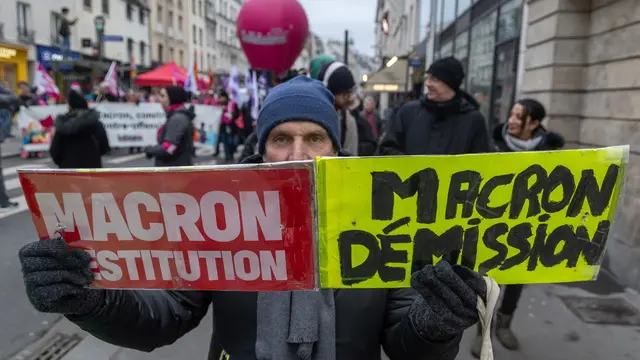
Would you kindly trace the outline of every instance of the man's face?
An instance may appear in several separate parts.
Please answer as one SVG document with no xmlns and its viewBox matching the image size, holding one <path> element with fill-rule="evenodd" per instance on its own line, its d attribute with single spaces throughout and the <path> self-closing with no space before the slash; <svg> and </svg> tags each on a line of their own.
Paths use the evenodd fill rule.
<svg viewBox="0 0 640 360">
<path fill-rule="evenodd" d="M 266 163 L 271 163 L 287 161 L 311 160 L 319 156 L 333 156 L 337 155 L 332 141 L 326 130 L 320 125 L 307 121 L 289 121 L 276 126 L 269 134 L 265 143 L 265 153 L 263 157 Z"/>
<path fill-rule="evenodd" d="M 375 104 L 373 100 L 370 98 L 366 98 L 364 104 L 364 110 L 367 112 L 373 112 L 375 108 Z"/>
<path fill-rule="evenodd" d="M 428 90 L 427 97 L 430 100 L 436 102 L 444 102 L 453 99 L 455 95 L 455 91 L 448 86 L 446 84 L 429 73 L 425 84 Z"/>
<path fill-rule="evenodd" d="M 507 123 L 507 131 L 509 135 L 519 138 L 523 140 L 529 140 L 536 129 L 541 123 L 538 121 L 531 120 L 530 116 L 526 115 L 523 106 L 519 104 L 515 104 L 512 109 L 510 116 Z"/>
<path fill-rule="evenodd" d="M 335 95 L 335 107 L 340 110 L 345 110 L 349 108 L 353 104 L 355 95 L 353 92 L 346 92 L 339 94 Z"/>
</svg>

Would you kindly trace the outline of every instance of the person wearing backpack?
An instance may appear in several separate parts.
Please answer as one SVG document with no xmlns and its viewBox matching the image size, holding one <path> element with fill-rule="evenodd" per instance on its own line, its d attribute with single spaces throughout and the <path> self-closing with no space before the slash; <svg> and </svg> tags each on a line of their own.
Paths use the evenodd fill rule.
<svg viewBox="0 0 640 360">
<path fill-rule="evenodd" d="M 88 104 L 79 87 L 73 85 L 67 96 L 70 111 L 57 117 L 55 121 L 55 133 L 50 146 L 50 154 L 55 164 L 64 169 L 89 168 L 102 168 L 101 157 L 110 151 L 109 141 L 104 127 L 100 120 L 99 112 L 93 109 L 89 109 Z"/>
</svg>

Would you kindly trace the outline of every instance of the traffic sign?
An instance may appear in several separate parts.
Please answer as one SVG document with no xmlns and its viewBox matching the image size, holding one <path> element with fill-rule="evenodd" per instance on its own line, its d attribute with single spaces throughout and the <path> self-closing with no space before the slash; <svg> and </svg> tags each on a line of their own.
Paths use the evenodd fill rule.
<svg viewBox="0 0 640 360">
<path fill-rule="evenodd" d="M 102 35 L 102 41 L 107 42 L 120 42 L 124 41 L 124 37 L 119 35 Z"/>
</svg>

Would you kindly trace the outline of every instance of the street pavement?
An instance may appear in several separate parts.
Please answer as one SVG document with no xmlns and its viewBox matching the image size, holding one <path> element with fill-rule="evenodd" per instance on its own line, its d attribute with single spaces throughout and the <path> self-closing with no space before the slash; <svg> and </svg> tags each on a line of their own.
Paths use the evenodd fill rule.
<svg viewBox="0 0 640 360">
<path fill-rule="evenodd" d="M 499 360 L 582 360 L 587 359 L 640 360 L 640 296 L 617 285 L 607 272 L 603 271 L 596 282 L 567 285 L 534 285 L 526 287 L 515 316 L 513 327 L 521 341 L 522 349 L 515 352 L 507 351 L 494 339 L 495 358 Z M 3 159 L 3 172 L 10 197 L 21 204 L 20 208 L 10 213 L 0 214 L 0 237 L 2 244 L 0 255 L 0 305 L 4 310 L 0 322 L 0 359 L 23 360 L 36 353 L 40 346 L 58 334 L 78 334 L 84 338 L 62 360 L 141 360 L 206 359 L 212 330 L 212 316 L 211 311 L 197 328 L 172 345 L 147 353 L 121 348 L 107 344 L 79 330 L 76 326 L 57 316 L 38 313 L 32 308 L 25 295 L 17 253 L 21 246 L 36 239 L 36 234 L 17 179 L 17 169 L 27 167 L 54 167 L 49 159 L 23 159 L 15 157 Z M 631 309 L 599 305 L 592 306 L 591 315 L 604 314 L 613 323 L 636 320 L 634 327 L 617 324 L 599 325 L 584 323 L 561 299 L 569 296 L 582 301 L 592 299 L 624 299 L 630 304 Z M 150 166 L 151 162 L 142 155 L 118 152 L 104 158 L 105 167 L 139 167 Z M 469 352 L 475 331 L 474 327 L 466 331 L 457 360 L 473 360 Z M 202 156 L 196 159 L 198 164 L 216 164 L 212 156 Z"/>
<path fill-rule="evenodd" d="M 17 170 L 21 168 L 56 168 L 49 158 L 31 159 L 25 159 L 16 156 L 2 159 L 2 169 L 8 194 L 11 200 L 19 203 L 20 207 L 15 210 L 0 214 L 0 305 L 3 309 L 0 319 L 0 359 L 5 359 L 12 355 L 43 335 L 61 317 L 53 315 L 41 314 L 34 310 L 26 297 L 20 271 L 20 266 L 17 254 L 20 248 L 27 243 L 37 239 L 37 235 L 29 212 L 27 208 L 17 174 Z M 124 151 L 114 151 L 113 155 L 105 156 L 103 160 L 105 167 L 142 167 L 151 166 L 152 162 L 146 159 L 144 154 L 129 154 Z M 210 156 L 202 156 L 196 158 L 197 163 L 203 165 L 211 165 L 217 162 Z"/>
</svg>

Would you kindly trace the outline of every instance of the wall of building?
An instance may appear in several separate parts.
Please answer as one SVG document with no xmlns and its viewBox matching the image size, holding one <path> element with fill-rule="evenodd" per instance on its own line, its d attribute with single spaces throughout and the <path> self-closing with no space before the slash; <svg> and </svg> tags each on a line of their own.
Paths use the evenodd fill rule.
<svg viewBox="0 0 640 360">
<path fill-rule="evenodd" d="M 631 150 L 624 194 L 607 246 L 607 266 L 621 282 L 630 287 L 640 290 L 640 224 L 637 220 L 640 215 L 640 119 L 640 48 L 637 40 L 640 36 L 640 2 L 636 0 L 528 0 L 528 14 L 527 47 L 524 74 L 521 89 L 522 95 L 535 97 L 545 104 L 549 114 L 548 127 L 566 136 L 569 147 L 586 148 L 630 144 Z"/>
<path fill-rule="evenodd" d="M 130 61 L 127 42 L 128 38 L 133 41 L 133 55 L 137 64 L 143 66 L 149 66 L 151 62 L 150 34 L 149 30 L 150 22 L 149 11 L 131 2 L 132 6 L 131 20 L 127 16 L 127 6 L 129 2 L 118 0 L 109 0 L 108 5 L 108 14 L 103 10 L 101 1 L 91 1 L 91 8 L 86 7 L 83 0 L 76 0 L 70 9 L 71 17 L 79 17 L 72 35 L 72 47 L 78 49 L 82 54 L 93 55 L 93 49 L 88 48 L 82 49 L 81 44 L 82 38 L 90 38 L 96 42 L 96 32 L 94 22 L 95 16 L 102 15 L 106 17 L 105 35 L 118 35 L 125 39 L 121 42 L 105 42 L 103 56 L 109 59 L 116 60 L 126 63 Z M 140 46 L 141 42 L 145 44 L 145 51 L 144 62 L 141 58 Z M 141 23 L 139 14 L 142 10 L 145 14 Z"/>
<path fill-rule="evenodd" d="M 191 0 L 152 0 L 148 3 L 151 10 L 150 31 L 152 35 L 152 45 L 153 61 L 161 63 L 166 63 L 173 60 L 179 65 L 185 68 L 189 65 L 190 58 L 189 55 L 190 24 L 191 4 Z"/>
</svg>

